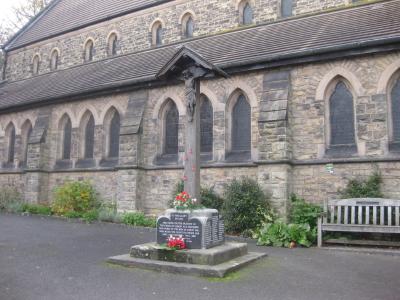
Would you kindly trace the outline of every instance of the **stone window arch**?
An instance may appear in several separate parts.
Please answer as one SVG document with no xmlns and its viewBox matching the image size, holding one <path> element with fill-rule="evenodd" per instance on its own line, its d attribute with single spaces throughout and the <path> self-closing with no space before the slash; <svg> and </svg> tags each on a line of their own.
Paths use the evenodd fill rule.
<svg viewBox="0 0 400 300">
<path fill-rule="evenodd" d="M 92 113 L 88 111 L 83 115 L 81 122 L 80 129 L 81 153 L 81 157 L 84 159 L 93 159 L 94 157 L 94 153 L 95 131 L 95 121 Z"/>
<path fill-rule="evenodd" d="M 33 75 L 37 75 L 39 74 L 40 62 L 40 58 L 39 54 L 35 54 L 37 55 L 34 55 L 32 62 L 32 73 Z"/>
<path fill-rule="evenodd" d="M 239 4 L 239 10 L 240 24 L 245 25 L 249 25 L 253 23 L 253 9 L 249 1 L 241 1 Z"/>
<path fill-rule="evenodd" d="M 104 121 L 105 137 L 105 149 L 106 151 L 105 156 L 108 158 L 119 158 L 120 131 L 121 121 L 119 112 L 113 107 L 107 111 Z"/>
<path fill-rule="evenodd" d="M 192 38 L 194 33 L 194 18 L 192 14 L 188 12 L 189 13 L 184 14 L 184 15 L 182 18 L 181 25 L 182 23 L 182 33 L 184 38 Z"/>
<path fill-rule="evenodd" d="M 113 32 L 109 34 L 107 44 L 107 52 L 108 56 L 113 56 L 117 55 L 118 45 L 118 37 L 117 33 Z"/>
<path fill-rule="evenodd" d="M 53 49 L 50 56 L 50 70 L 53 71 L 57 70 L 58 68 L 60 54 L 58 49 Z"/>
<path fill-rule="evenodd" d="M 173 100 L 169 99 L 165 105 L 163 111 L 164 109 L 163 116 L 163 155 L 178 155 L 179 131 L 179 112 L 175 103 Z"/>
<path fill-rule="evenodd" d="M 357 145 L 356 140 L 354 98 L 352 91 L 353 90 L 347 80 L 339 76 L 332 81 L 328 87 L 326 95 L 327 102 L 326 111 L 326 117 L 327 125 L 326 129 L 327 133 L 326 135 L 327 139 L 327 154 L 334 156 L 346 156 L 357 153 Z"/>
<path fill-rule="evenodd" d="M 21 148 L 21 163 L 19 163 L 23 166 L 25 166 L 27 162 L 28 151 L 28 147 L 29 139 L 32 133 L 33 129 L 32 124 L 30 121 L 31 120 L 26 120 L 21 128 L 22 147 Z"/>
<path fill-rule="evenodd" d="M 66 114 L 64 114 L 60 121 L 59 125 L 60 139 L 60 146 L 59 155 L 60 159 L 65 160 L 69 160 L 71 159 L 72 137 L 72 123 L 70 117 Z"/>
<path fill-rule="evenodd" d="M 152 46 L 158 46 L 162 45 L 163 41 L 163 27 L 161 21 L 155 21 L 152 26 L 151 31 L 151 36 Z"/>
<path fill-rule="evenodd" d="M 88 39 L 85 43 L 84 48 L 84 60 L 85 62 L 89 62 L 93 60 L 94 54 L 94 41 L 92 39 Z"/>
<path fill-rule="evenodd" d="M 6 142 L 6 148 L 5 146 L 6 152 L 6 161 L 8 164 L 12 164 L 14 163 L 15 155 L 16 134 L 16 132 L 14 124 L 11 122 L 7 127 L 5 132 Z"/>
<path fill-rule="evenodd" d="M 284 17 L 289 17 L 293 15 L 293 0 L 281 0 L 280 11 L 281 9 L 281 16 Z"/>
<path fill-rule="evenodd" d="M 213 148 L 213 108 L 210 100 L 205 95 L 201 95 L 200 102 L 200 149 L 201 153 L 207 154 L 212 156 Z"/>
</svg>

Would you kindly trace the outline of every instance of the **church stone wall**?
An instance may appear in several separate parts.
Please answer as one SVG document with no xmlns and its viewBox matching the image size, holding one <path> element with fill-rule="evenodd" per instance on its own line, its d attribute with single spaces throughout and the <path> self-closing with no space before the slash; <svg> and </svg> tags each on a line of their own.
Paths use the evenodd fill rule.
<svg viewBox="0 0 400 300">
<path fill-rule="evenodd" d="M 117 54 L 130 53 L 151 48 L 151 26 L 154 21 L 159 20 L 163 23 L 163 44 L 170 44 L 183 39 L 180 18 L 187 12 L 193 13 L 195 25 L 194 36 L 203 36 L 231 30 L 240 27 L 238 7 L 240 0 L 208 0 L 206 5 L 204 0 L 180 0 L 158 6 L 117 18 L 31 45 L 8 53 L 8 59 L 6 75 L 7 79 L 12 81 L 32 77 L 32 61 L 35 54 L 40 54 L 39 74 L 50 72 L 50 55 L 53 49 L 60 49 L 59 69 L 64 69 L 84 63 L 84 43 L 89 38 L 94 39 L 94 60 L 107 58 L 107 37 L 112 32 L 116 32 L 119 40 Z M 280 19 L 280 0 L 250 0 L 254 13 L 254 23 L 259 24 L 274 21 Z M 300 15 L 351 4 L 351 0 L 298 0 L 293 2 L 293 15 Z"/>
</svg>

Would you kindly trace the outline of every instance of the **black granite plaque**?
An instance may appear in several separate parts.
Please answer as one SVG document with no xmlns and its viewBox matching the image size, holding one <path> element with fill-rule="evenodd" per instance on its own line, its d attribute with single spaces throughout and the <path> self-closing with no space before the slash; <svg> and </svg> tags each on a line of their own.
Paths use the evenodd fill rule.
<svg viewBox="0 0 400 300">
<path fill-rule="evenodd" d="M 162 217 L 158 219 L 157 226 L 157 244 L 166 244 L 169 236 L 181 236 L 184 238 L 186 245 L 188 249 L 201 249 L 202 245 L 202 226 L 201 221 L 195 218 L 189 219 L 189 215 L 184 213 L 172 213 L 170 218 L 166 217 Z"/>
</svg>

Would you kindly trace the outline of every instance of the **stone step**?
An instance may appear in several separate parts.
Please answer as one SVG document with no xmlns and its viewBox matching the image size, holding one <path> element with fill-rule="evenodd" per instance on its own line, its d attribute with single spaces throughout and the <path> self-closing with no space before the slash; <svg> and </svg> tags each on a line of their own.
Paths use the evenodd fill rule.
<svg viewBox="0 0 400 300">
<path fill-rule="evenodd" d="M 194 275 L 206 277 L 223 277 L 230 272 L 237 270 L 257 260 L 267 256 L 265 253 L 248 252 L 247 254 L 217 265 L 197 265 L 193 264 L 172 262 L 147 259 L 132 257 L 128 254 L 108 258 L 108 262 L 114 264 L 127 267 L 135 267 L 150 270 L 160 271 L 183 274 Z"/>
<path fill-rule="evenodd" d="M 195 249 L 174 251 L 168 250 L 155 243 L 148 243 L 131 247 L 130 256 L 134 258 L 154 260 L 157 261 L 164 261 L 200 265 L 207 265 L 211 266 L 218 265 L 233 259 L 246 255 L 248 251 L 246 243 L 241 243 L 227 242 L 225 244 L 208 249 Z"/>
</svg>

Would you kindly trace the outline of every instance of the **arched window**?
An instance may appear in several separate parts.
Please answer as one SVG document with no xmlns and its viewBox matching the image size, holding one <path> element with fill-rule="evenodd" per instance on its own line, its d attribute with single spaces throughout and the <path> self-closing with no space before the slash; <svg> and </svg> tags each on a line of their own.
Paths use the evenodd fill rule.
<svg viewBox="0 0 400 300">
<path fill-rule="evenodd" d="M 232 110 L 232 143 L 231 148 L 232 152 L 242 152 L 251 150 L 251 108 L 244 95 L 240 94 L 237 99 Z"/>
<path fill-rule="evenodd" d="M 212 153 L 213 149 L 213 108 L 210 101 L 206 96 L 202 96 L 201 100 L 200 113 L 200 151 L 203 153 Z"/>
<path fill-rule="evenodd" d="M 120 125 L 120 116 L 118 112 L 114 111 L 113 115 L 110 121 L 108 135 L 108 142 L 109 140 L 108 147 L 108 157 L 113 158 L 117 158 L 119 155 L 119 145 Z"/>
<path fill-rule="evenodd" d="M 94 120 L 93 115 L 90 114 L 84 129 L 84 158 L 86 159 L 90 159 L 94 158 L 94 142 L 95 124 Z"/>
<path fill-rule="evenodd" d="M 32 71 L 33 75 L 37 75 L 39 72 L 40 59 L 39 55 L 35 55 L 32 62 Z"/>
<path fill-rule="evenodd" d="M 353 96 L 352 94 L 343 81 L 339 80 L 336 85 L 330 97 L 329 106 L 330 135 L 330 146 L 351 145 L 355 145 L 355 132 L 354 117 Z"/>
<path fill-rule="evenodd" d="M 293 0 L 281 0 L 281 16 L 284 17 L 288 17 L 292 16 L 293 12 Z"/>
<path fill-rule="evenodd" d="M 26 165 L 27 160 L 28 148 L 29 139 L 31 135 L 33 128 L 32 130 L 32 125 L 30 121 L 28 120 L 27 120 L 22 127 L 22 146 L 21 151 L 22 149 L 21 161 L 21 165 Z"/>
<path fill-rule="evenodd" d="M 253 23 L 253 11 L 251 6 L 248 2 L 244 5 L 242 15 L 243 13 L 242 24 L 245 25 L 249 25 Z"/>
<path fill-rule="evenodd" d="M 84 58 L 85 62 L 89 62 L 93 60 L 94 52 L 94 44 L 92 40 L 90 38 L 86 43 L 84 49 Z"/>
<path fill-rule="evenodd" d="M 391 99 L 392 129 L 392 142 L 400 142 L 400 79 L 397 79 L 394 84 L 390 95 Z"/>
<path fill-rule="evenodd" d="M 182 27 L 183 35 L 185 38 L 189 38 L 193 37 L 194 29 L 194 22 L 193 17 L 190 13 L 186 13 L 182 19 Z"/>
<path fill-rule="evenodd" d="M 108 39 L 108 54 L 109 56 L 113 56 L 117 54 L 117 52 L 118 38 L 116 33 L 111 33 Z"/>
<path fill-rule="evenodd" d="M 158 46 L 162 45 L 163 41 L 162 42 L 163 35 L 163 31 L 162 24 L 160 21 L 156 21 L 152 26 L 151 31 L 152 40 L 151 42 L 153 46 Z"/>
<path fill-rule="evenodd" d="M 59 53 L 57 49 L 54 49 L 51 54 L 50 61 L 50 67 L 51 71 L 53 71 L 57 70 L 58 66 L 59 58 Z"/>
<path fill-rule="evenodd" d="M 7 163 L 12 163 L 14 162 L 15 154 L 15 148 L 16 136 L 14 124 L 10 123 L 7 128 L 6 131 L 7 151 Z"/>
<path fill-rule="evenodd" d="M 61 125 L 61 133 L 62 141 L 61 146 L 62 144 L 61 151 L 61 159 L 66 160 L 72 159 L 71 158 L 71 152 L 72 130 L 72 126 L 70 118 L 66 115 L 63 118 Z"/>
<path fill-rule="evenodd" d="M 164 128 L 165 128 L 164 139 L 164 154 L 178 154 L 178 142 L 179 120 L 179 115 L 178 110 L 175 103 L 172 100 L 168 102 L 165 113 Z"/>
</svg>

